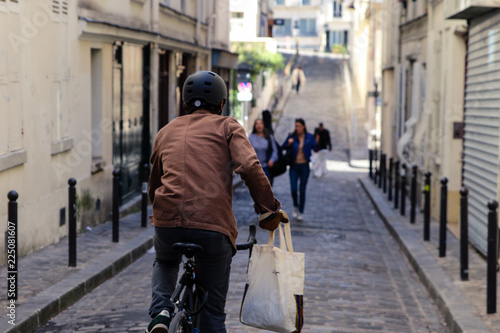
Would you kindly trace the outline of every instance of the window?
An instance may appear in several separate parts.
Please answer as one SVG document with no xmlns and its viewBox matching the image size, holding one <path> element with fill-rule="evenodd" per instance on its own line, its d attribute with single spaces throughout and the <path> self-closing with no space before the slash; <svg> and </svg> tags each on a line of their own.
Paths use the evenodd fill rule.
<svg viewBox="0 0 500 333">
<path fill-rule="evenodd" d="M 285 0 L 275 0 L 275 5 L 285 5 Z"/>
<path fill-rule="evenodd" d="M 302 5 L 311 5 L 311 1 L 309 0 L 302 0 Z"/>
<path fill-rule="evenodd" d="M 242 19 L 244 18 L 244 13 L 242 12 L 231 12 L 231 18 Z"/>
<path fill-rule="evenodd" d="M 299 35 L 302 36 L 316 36 L 316 19 L 300 19 L 299 24 Z"/>
<path fill-rule="evenodd" d="M 342 3 L 339 1 L 334 1 L 333 4 L 333 17 L 342 17 Z"/>
<path fill-rule="evenodd" d="M 334 45 L 342 45 L 347 46 L 348 44 L 348 31 L 346 30 L 340 30 L 338 31 L 331 31 L 331 44 Z"/>
<path fill-rule="evenodd" d="M 274 25 L 273 28 L 273 36 L 275 37 L 279 37 L 292 36 L 292 24 L 291 19 L 284 19 L 284 24 L 280 26 Z"/>
<path fill-rule="evenodd" d="M 67 22 L 68 10 L 68 0 L 52 0 L 52 17 L 54 21 L 56 21 Z"/>
</svg>

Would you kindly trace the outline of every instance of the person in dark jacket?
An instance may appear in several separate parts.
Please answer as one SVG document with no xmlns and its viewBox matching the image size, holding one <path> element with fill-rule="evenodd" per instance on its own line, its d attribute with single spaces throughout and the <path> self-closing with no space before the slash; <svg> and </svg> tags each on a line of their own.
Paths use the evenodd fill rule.
<svg viewBox="0 0 500 333">
<path fill-rule="evenodd" d="M 301 118 L 297 118 L 295 121 L 295 130 L 293 133 L 289 134 L 282 146 L 283 149 L 292 149 L 292 161 L 289 172 L 290 178 L 291 193 L 293 200 L 294 208 L 293 217 L 299 221 L 303 221 L 303 216 L 306 197 L 306 188 L 310 172 L 309 164 L 312 152 L 318 149 L 315 138 L 312 134 L 307 132 L 305 121 Z M 298 195 L 297 190 L 299 189 L 300 198 Z"/>
<path fill-rule="evenodd" d="M 319 149 L 319 150 L 323 150 L 327 149 L 331 152 L 332 147 L 329 130 L 325 129 L 323 123 L 319 123 L 319 127 L 315 129 L 315 137 L 318 142 L 317 141 Z"/>
</svg>

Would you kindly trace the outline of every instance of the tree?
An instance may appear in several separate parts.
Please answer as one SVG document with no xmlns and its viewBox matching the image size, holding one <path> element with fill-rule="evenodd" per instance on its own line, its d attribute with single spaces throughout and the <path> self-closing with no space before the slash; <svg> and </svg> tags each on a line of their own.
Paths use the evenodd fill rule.
<svg viewBox="0 0 500 333">
<path fill-rule="evenodd" d="M 241 42 L 237 43 L 236 52 L 239 53 L 239 59 L 238 59 L 240 63 L 245 62 L 249 64 L 252 68 L 252 78 L 264 71 L 270 70 L 274 72 L 280 69 L 284 68 L 284 64 L 285 60 L 281 54 L 268 51 L 263 43 L 248 43 Z"/>
</svg>

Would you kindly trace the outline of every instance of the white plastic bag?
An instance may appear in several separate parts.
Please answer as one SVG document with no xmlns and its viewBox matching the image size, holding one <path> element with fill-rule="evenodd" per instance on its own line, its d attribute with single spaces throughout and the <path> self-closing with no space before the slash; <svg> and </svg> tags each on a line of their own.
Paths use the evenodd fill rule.
<svg viewBox="0 0 500 333">
<path fill-rule="evenodd" d="M 314 178 L 320 178 L 323 174 L 323 169 L 321 163 L 321 157 L 320 152 L 316 153 L 317 152 L 312 152 L 311 157 L 312 166 L 311 168 L 312 174 Z"/>
<path fill-rule="evenodd" d="M 286 223 L 284 236 L 281 224 L 278 228 L 280 236 L 280 247 L 274 247 L 274 231 L 270 233 L 268 245 L 254 245 L 250 260 L 245 291 L 240 312 L 240 321 L 244 324 L 254 327 L 279 332 L 301 332 L 303 321 L 303 299 L 305 254 L 294 252 L 291 237 L 290 224 Z"/>
</svg>

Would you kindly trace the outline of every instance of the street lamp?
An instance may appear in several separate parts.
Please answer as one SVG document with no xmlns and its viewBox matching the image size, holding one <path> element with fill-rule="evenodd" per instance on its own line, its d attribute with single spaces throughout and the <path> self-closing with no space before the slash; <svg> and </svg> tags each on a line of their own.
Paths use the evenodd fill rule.
<svg viewBox="0 0 500 333">
<path fill-rule="evenodd" d="M 295 37 L 296 45 L 296 55 L 300 54 L 299 53 L 299 40 L 298 36 L 300 28 L 299 27 L 299 20 L 297 19 L 295 20 L 294 21 L 294 25 L 292 31 L 293 29 L 293 36 Z"/>
</svg>

